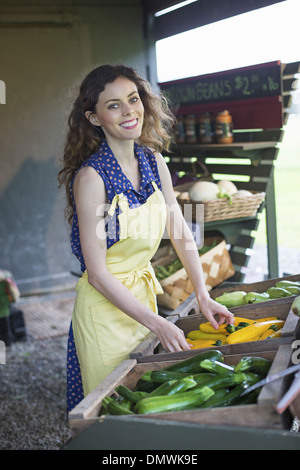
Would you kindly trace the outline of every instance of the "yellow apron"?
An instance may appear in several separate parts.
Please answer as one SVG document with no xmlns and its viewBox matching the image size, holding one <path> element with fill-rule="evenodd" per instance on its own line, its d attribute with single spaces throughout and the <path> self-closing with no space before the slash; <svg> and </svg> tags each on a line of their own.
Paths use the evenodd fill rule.
<svg viewBox="0 0 300 470">
<path fill-rule="evenodd" d="M 75 344 L 81 371 L 84 395 L 89 393 L 123 360 L 128 358 L 130 353 L 149 333 L 148 329 L 117 308 L 98 291 L 88 283 L 86 270 L 76 285 L 77 298 L 75 302 L 72 320 Z M 141 206 L 130 209 L 126 196 L 119 194 L 115 195 L 108 213 L 113 216 L 117 203 L 121 209 L 119 217 L 120 234 L 119 241 L 113 244 L 107 251 L 107 269 L 122 283 L 145 305 L 157 313 L 156 295 L 163 292 L 161 287 L 156 277 L 150 261 L 157 250 L 165 228 L 166 218 L 166 209 L 163 194 L 152 181 L 155 190 Z"/>
</svg>

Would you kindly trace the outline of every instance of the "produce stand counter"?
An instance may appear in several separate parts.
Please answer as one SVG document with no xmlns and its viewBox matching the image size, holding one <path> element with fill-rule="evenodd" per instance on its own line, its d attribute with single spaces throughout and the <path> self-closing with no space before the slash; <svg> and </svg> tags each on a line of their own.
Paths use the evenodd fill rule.
<svg viewBox="0 0 300 470">
<path fill-rule="evenodd" d="M 219 347 L 199 349 L 174 353 L 166 353 L 157 342 L 147 343 L 143 354 L 143 350 L 133 353 L 129 359 L 124 361 L 87 396 L 69 415 L 69 421 L 73 437 L 77 437 L 95 423 L 100 423 L 99 433 L 102 424 L 106 427 L 117 426 L 118 416 L 110 422 L 111 417 L 101 413 L 102 399 L 114 393 L 116 387 L 121 384 L 133 390 L 139 379 L 146 371 L 163 369 L 169 366 L 217 348 L 224 357 L 224 362 L 228 365 L 236 365 L 242 357 L 247 356 L 261 357 L 270 360 L 272 364 L 269 375 L 285 369 L 293 363 L 294 342 L 300 338 L 300 328 L 299 319 L 291 312 L 292 297 L 258 304 L 248 305 L 246 310 L 242 307 L 235 309 L 235 316 L 257 320 L 267 317 L 275 316 L 285 321 L 281 337 L 267 340 L 246 342 L 237 344 L 226 344 Z M 191 425 L 195 425 L 201 435 L 205 427 L 226 427 L 226 432 L 235 432 L 234 427 L 241 427 L 242 436 L 248 429 L 285 431 L 291 428 L 292 416 L 298 416 L 300 410 L 298 402 L 295 408 L 290 407 L 281 414 L 277 413 L 275 407 L 289 386 L 289 378 L 285 377 L 271 384 L 266 385 L 261 389 L 256 404 L 222 407 L 218 408 L 178 411 L 163 413 L 157 413 L 150 415 L 136 414 L 121 418 L 138 432 L 141 427 L 143 433 L 147 422 L 151 421 L 162 421 L 165 428 L 169 425 L 165 423 L 170 421 L 170 426 L 178 426 L 180 422 L 184 428 Z M 204 322 L 204 316 L 200 313 L 177 318 L 175 322 L 186 334 L 190 331 L 199 327 L 199 323 Z M 184 438 L 176 447 L 182 449 L 188 444 Z"/>
<path fill-rule="evenodd" d="M 217 408 L 180 411 L 142 415 L 119 416 L 101 415 L 101 405 L 103 398 L 112 394 L 116 387 L 121 384 L 132 389 L 139 379 L 146 371 L 162 369 L 177 362 L 180 356 L 178 352 L 177 361 L 166 359 L 156 363 L 156 357 L 152 356 L 152 362 L 138 362 L 132 359 L 124 361 L 77 407 L 70 421 L 74 439 L 66 446 L 70 449 L 88 448 L 105 450 L 112 449 L 181 449 L 204 449 L 206 445 L 210 448 L 224 448 L 224 438 L 216 439 L 224 433 L 232 439 L 228 444 L 227 449 L 251 448 L 256 449 L 272 449 L 274 444 L 270 439 L 274 438 L 277 443 L 277 449 L 291 448 L 300 449 L 300 434 L 294 434 L 290 431 L 291 419 L 288 412 L 278 415 L 275 410 L 275 406 L 279 399 L 286 390 L 287 382 L 286 378 L 280 379 L 275 386 L 271 384 L 265 385 L 258 396 L 257 404 L 233 406 Z M 269 375 L 284 369 L 289 366 L 291 358 L 291 344 L 283 344 L 276 350 L 271 349 L 264 352 L 252 353 L 273 361 Z M 236 365 L 244 354 L 224 354 L 225 363 L 229 365 Z M 170 441 L 170 430 L 174 440 Z M 110 441 L 106 439 L 114 436 Z"/>
<path fill-rule="evenodd" d="M 95 422 L 87 429 L 66 444 L 63 450 L 100 450 L 104 456 L 109 456 L 107 451 L 124 451 L 115 454 L 111 452 L 111 457 L 123 455 L 137 457 L 136 465 L 141 464 L 152 463 L 155 456 L 155 451 L 161 451 L 165 455 L 171 450 L 181 456 L 186 449 L 197 455 L 197 463 L 201 462 L 200 457 L 196 452 L 203 450 L 300 450 L 300 439 L 299 434 L 281 430 L 259 429 L 245 427 L 205 425 L 191 423 L 171 422 L 155 419 L 141 418 L 137 421 L 124 416 L 107 416 Z"/>
</svg>

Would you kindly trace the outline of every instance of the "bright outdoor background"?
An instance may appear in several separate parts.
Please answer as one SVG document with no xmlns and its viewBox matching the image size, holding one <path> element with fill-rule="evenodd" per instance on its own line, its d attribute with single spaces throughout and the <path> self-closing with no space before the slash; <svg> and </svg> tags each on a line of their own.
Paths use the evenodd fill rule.
<svg viewBox="0 0 300 470">
<path fill-rule="evenodd" d="M 158 77 L 159 82 L 163 82 L 177 79 L 278 60 L 284 63 L 300 61 L 299 19 L 300 15 L 300 0 L 287 0 L 278 4 L 224 20 L 158 41 L 156 45 Z M 277 222 L 277 231 L 279 250 L 279 271 L 293 274 L 300 272 L 300 114 L 291 114 L 286 125 L 283 140 L 279 145 L 280 149 L 275 168 L 275 187 Z M 257 234 L 254 248 L 258 250 L 266 245 L 266 227 L 264 213 L 262 217 Z M 293 97 L 293 103 L 297 105 L 297 112 L 300 113 L 300 88 L 298 85 Z M 261 252 L 266 256 L 266 251 Z M 287 257 L 291 259 L 290 263 Z"/>
</svg>

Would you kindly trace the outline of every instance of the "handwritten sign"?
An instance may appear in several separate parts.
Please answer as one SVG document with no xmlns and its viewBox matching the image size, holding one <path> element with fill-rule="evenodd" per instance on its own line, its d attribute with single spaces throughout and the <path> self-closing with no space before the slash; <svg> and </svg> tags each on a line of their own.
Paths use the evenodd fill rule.
<svg viewBox="0 0 300 470">
<path fill-rule="evenodd" d="M 225 101 L 259 98 L 280 95 L 282 91 L 282 87 L 281 68 L 279 63 L 271 63 L 264 66 L 254 66 L 213 74 L 206 75 L 160 84 L 160 88 L 168 97 L 173 105 L 177 107 Z"/>
</svg>

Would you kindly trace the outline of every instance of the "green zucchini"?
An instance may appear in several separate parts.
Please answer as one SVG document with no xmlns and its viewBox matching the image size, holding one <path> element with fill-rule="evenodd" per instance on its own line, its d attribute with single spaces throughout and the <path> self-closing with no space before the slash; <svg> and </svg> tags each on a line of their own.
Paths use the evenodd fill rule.
<svg viewBox="0 0 300 470">
<path fill-rule="evenodd" d="M 254 385 L 256 383 L 265 377 L 265 375 L 262 375 L 251 372 L 244 372 L 246 378 L 244 382 L 248 386 Z"/>
<path fill-rule="evenodd" d="M 264 376 L 266 376 L 271 366 L 271 361 L 265 358 L 252 356 L 244 356 L 235 367 L 235 372 L 252 372 L 256 373 L 261 374 Z"/>
<path fill-rule="evenodd" d="M 111 397 L 104 397 L 102 401 L 103 404 L 108 413 L 114 415 L 126 415 L 130 414 L 130 415 L 134 414 L 134 412 L 123 406 L 114 399 Z"/>
<path fill-rule="evenodd" d="M 120 385 L 116 387 L 115 391 L 120 395 L 129 401 L 130 403 L 134 404 L 138 402 L 141 399 L 148 395 L 147 392 L 135 391 L 133 391 L 124 386 L 120 384 Z"/>
<path fill-rule="evenodd" d="M 291 295 L 291 293 L 285 289 L 281 287 L 277 287 L 271 286 L 267 291 L 268 294 L 271 299 L 287 297 Z"/>
<path fill-rule="evenodd" d="M 172 380 L 172 381 L 165 382 L 158 385 L 159 386 L 152 391 L 153 392 L 147 393 L 147 397 L 157 396 L 166 395 L 172 385 L 176 383 L 176 380 Z"/>
<path fill-rule="evenodd" d="M 135 391 L 141 391 L 145 392 L 150 393 L 156 389 L 160 384 L 155 382 L 145 381 L 141 379 L 139 379 L 136 384 L 134 392 Z"/>
<path fill-rule="evenodd" d="M 203 352 L 185 360 L 176 363 L 164 369 L 168 371 L 173 371 L 185 373 L 196 374 L 202 372 L 203 370 L 200 365 L 201 361 L 206 359 L 217 360 L 221 362 L 223 361 L 223 354 L 218 350 L 211 350 L 209 351 Z"/>
<path fill-rule="evenodd" d="M 204 386 L 196 392 L 192 390 L 191 391 L 179 393 L 171 396 L 149 397 L 144 398 L 135 405 L 135 409 L 138 414 L 161 413 L 163 412 L 183 410 L 193 405 L 198 406 L 200 405 L 210 398 L 214 394 L 213 390 L 205 386 Z"/>
<path fill-rule="evenodd" d="M 224 402 L 224 398 L 229 392 L 229 389 L 225 388 L 221 388 L 217 390 L 216 389 L 214 395 L 200 406 L 199 408 L 213 408 L 221 405 L 219 404 Z"/>
<path fill-rule="evenodd" d="M 234 402 L 235 407 L 236 406 L 241 405 L 253 404 L 257 403 L 257 398 L 261 390 L 261 388 L 257 388 L 259 389 L 254 390 L 251 392 L 241 397 L 241 396 L 237 398 Z"/>
<path fill-rule="evenodd" d="M 180 392 L 180 393 L 188 390 L 194 388 L 197 384 L 197 382 L 191 377 L 187 377 L 178 380 L 168 388 L 170 389 L 166 391 L 166 395 L 173 395 Z"/>
<path fill-rule="evenodd" d="M 217 406 L 220 407 L 230 406 L 234 404 L 235 400 L 236 400 L 240 397 L 241 393 L 245 390 L 245 386 L 244 383 L 240 383 L 242 384 L 239 384 L 233 388 L 225 395 L 224 394 L 223 402 L 221 399 Z"/>
<path fill-rule="evenodd" d="M 213 361 L 209 359 L 206 359 L 200 363 L 201 367 L 206 370 L 213 373 L 218 374 L 224 374 L 232 373 L 234 372 L 234 368 L 218 361 Z"/>
<path fill-rule="evenodd" d="M 169 371 L 165 370 L 161 369 L 162 370 L 152 370 L 148 371 L 142 375 L 141 380 L 146 381 L 152 382 L 161 383 L 172 380 L 178 380 L 186 377 L 186 374 L 180 373 L 181 372 Z"/>
<path fill-rule="evenodd" d="M 246 381 L 248 379 L 247 378 L 246 374 L 242 373 L 234 373 L 230 374 L 219 374 L 212 378 L 204 384 L 215 391 L 221 388 L 232 387 Z M 199 388 L 202 386 L 198 386 L 193 389 L 194 393 Z"/>
<path fill-rule="evenodd" d="M 196 381 L 198 385 L 205 385 L 211 378 L 215 377 L 215 374 L 203 372 L 202 373 L 196 374 L 189 376 L 191 377 Z"/>
<path fill-rule="evenodd" d="M 276 289 L 278 286 L 279 288 L 294 287 L 299 287 L 300 285 L 300 281 L 282 280 L 280 281 L 278 281 L 275 285 Z"/>
</svg>

